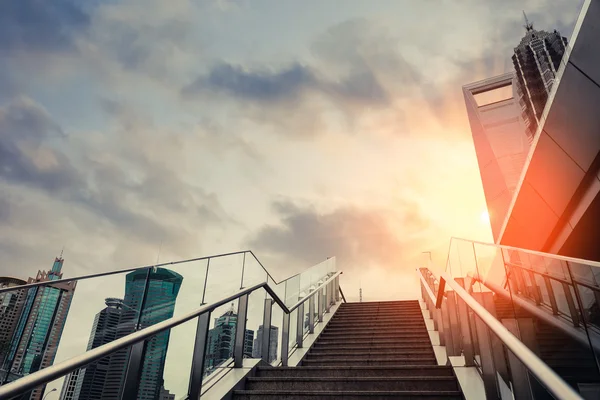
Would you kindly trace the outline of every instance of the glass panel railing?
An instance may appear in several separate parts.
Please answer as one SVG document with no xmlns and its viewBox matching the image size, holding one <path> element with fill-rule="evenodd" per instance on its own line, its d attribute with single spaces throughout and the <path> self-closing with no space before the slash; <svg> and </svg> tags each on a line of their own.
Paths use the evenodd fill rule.
<svg viewBox="0 0 600 400">
<path fill-rule="evenodd" d="M 557 373 L 577 389 L 584 384 L 588 385 L 591 379 L 600 384 L 600 375 L 598 351 L 600 344 L 600 290 L 597 278 L 600 274 L 600 264 L 588 261 L 574 259 L 509 247 L 457 239 L 452 239 L 446 271 L 452 271 L 455 277 L 471 276 L 478 279 L 473 288 L 474 292 L 494 292 L 484 296 L 492 296 L 485 305 L 487 309 L 506 325 L 515 324 L 514 334 Z M 530 375 L 529 380 L 536 383 L 536 379 Z M 572 375 L 577 373 L 581 378 Z"/>
<path fill-rule="evenodd" d="M 224 255 L 112 272 L 102 276 L 91 276 L 73 280 L 63 279 L 60 270 L 63 260 L 57 260 L 53 272 L 41 272 L 29 283 L 42 282 L 41 286 L 21 287 L 26 281 L 12 278 L 0 278 L 0 310 L 2 314 L 0 334 L 0 385 L 11 382 L 49 366 L 83 354 L 87 351 L 173 317 L 180 317 L 196 310 L 202 305 L 215 302 L 244 288 L 267 282 L 271 290 L 289 306 L 294 305 L 335 270 L 335 258 L 329 259 L 279 283 L 274 281 L 256 258 L 249 251 Z M 228 353 L 235 329 L 238 300 L 213 310 L 209 326 L 211 331 L 206 357 L 206 376 L 211 375 L 230 358 Z M 258 333 L 263 322 L 266 290 L 258 290 L 250 295 L 247 317 L 248 349 L 244 356 L 252 358 Z M 174 330 L 168 341 L 172 354 L 181 354 L 182 365 L 191 363 L 196 325 L 186 324 Z M 272 306 L 275 313 L 271 321 L 273 336 L 272 360 L 281 359 L 282 311 L 278 306 Z M 290 318 L 290 349 L 295 345 L 297 320 L 295 315 Z M 129 349 L 119 351 L 121 363 L 125 363 Z M 63 379 L 54 386 L 48 390 L 62 391 Z M 172 387 L 180 387 L 182 382 L 173 382 Z M 167 363 L 166 372 L 174 369 Z M 308 312 L 308 304 L 303 310 Z"/>
</svg>

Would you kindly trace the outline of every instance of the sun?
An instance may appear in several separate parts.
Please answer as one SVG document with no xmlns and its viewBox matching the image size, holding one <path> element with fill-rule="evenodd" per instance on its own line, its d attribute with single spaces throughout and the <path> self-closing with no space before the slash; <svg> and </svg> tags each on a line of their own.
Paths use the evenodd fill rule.
<svg viewBox="0 0 600 400">
<path fill-rule="evenodd" d="M 480 215 L 480 219 L 482 223 L 489 223 L 490 221 L 490 217 L 488 211 L 483 211 Z"/>
</svg>

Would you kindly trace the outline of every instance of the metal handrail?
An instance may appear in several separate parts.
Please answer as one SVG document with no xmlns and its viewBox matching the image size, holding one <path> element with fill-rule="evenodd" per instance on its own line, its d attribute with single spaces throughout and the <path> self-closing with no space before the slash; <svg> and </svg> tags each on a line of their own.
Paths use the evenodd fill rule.
<svg viewBox="0 0 600 400">
<path fill-rule="evenodd" d="M 550 314 L 537 306 L 518 296 L 511 295 L 509 291 L 504 289 L 500 286 L 490 282 L 481 279 L 477 276 L 473 276 L 474 279 L 480 282 L 494 293 L 502 297 L 515 303 L 515 305 L 525 310 L 537 318 L 566 334 L 584 346 L 589 346 L 591 341 L 591 345 L 594 349 L 596 351 L 600 352 L 600 340 L 586 335 L 584 330 L 578 329 L 573 326 L 569 326 L 560 316 Z"/>
<path fill-rule="evenodd" d="M 126 347 L 130 347 L 143 341 L 165 330 L 173 328 L 182 324 L 231 301 L 251 293 L 263 287 L 286 314 L 290 314 L 302 304 L 340 275 L 342 271 L 338 271 L 316 288 L 311 294 L 306 296 L 290 308 L 288 308 L 266 281 L 239 291 L 227 297 L 213 303 L 202 306 L 194 311 L 178 317 L 173 317 L 103 345 L 67 360 L 43 369 L 0 387 L 0 399 L 10 398 L 22 394 L 39 386 L 66 375 L 79 368 L 96 361 Z"/>
<path fill-rule="evenodd" d="M 529 254 L 563 261 L 591 266 L 598 268 L 600 268 L 600 262 L 593 261 L 582 259 L 558 255 L 520 248 L 509 246 L 484 242 L 463 238 L 455 237 L 451 237 L 450 243 L 453 240 L 456 240 L 476 244 L 492 247 L 509 250 L 517 251 Z"/>
<path fill-rule="evenodd" d="M 171 265 L 183 264 L 185 263 L 220 258 L 235 255 L 246 254 L 250 254 L 261 267 L 272 281 L 278 285 L 299 275 L 306 271 L 299 272 L 280 281 L 275 280 L 273 277 L 261 262 L 251 250 L 244 250 L 242 251 L 232 252 L 183 260 L 167 262 L 150 265 L 122 269 L 67 278 L 61 278 L 60 280 L 50 281 L 36 282 L 28 284 L 13 286 L 4 288 L 0 288 L 0 293 L 32 288 L 33 287 L 52 285 L 59 282 L 63 283 L 67 282 L 84 280 L 94 278 L 119 274 L 141 270 L 163 267 Z"/>
<path fill-rule="evenodd" d="M 542 272 L 525 265 L 517 264 L 510 262 L 505 262 L 505 265 L 522 269 L 523 270 L 554 280 L 561 283 L 564 283 L 571 286 L 577 285 L 582 286 L 591 290 L 594 291 L 600 292 L 600 287 L 592 285 L 592 284 L 584 282 L 574 279 L 570 281 L 564 278 L 561 278 L 546 272 Z"/>
<path fill-rule="evenodd" d="M 422 273 L 421 269 L 417 269 L 417 274 L 418 272 L 419 276 L 421 282 L 425 288 L 430 300 L 434 305 L 436 302 L 436 297 L 430 287 Z"/>
<path fill-rule="evenodd" d="M 499 321 L 491 314 L 447 273 L 441 274 L 440 290 L 443 290 L 442 283 L 449 286 L 500 340 L 525 366 L 551 394 L 560 399 L 564 399 L 583 400 L 581 396 L 572 388 L 534 353 L 515 336 Z"/>
</svg>

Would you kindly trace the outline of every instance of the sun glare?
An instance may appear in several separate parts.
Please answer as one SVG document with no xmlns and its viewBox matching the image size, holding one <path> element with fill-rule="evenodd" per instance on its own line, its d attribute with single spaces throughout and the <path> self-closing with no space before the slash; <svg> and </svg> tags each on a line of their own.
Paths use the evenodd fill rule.
<svg viewBox="0 0 600 400">
<path fill-rule="evenodd" d="M 480 219 L 482 223 L 489 223 L 489 215 L 488 211 L 483 211 L 480 216 Z"/>
</svg>

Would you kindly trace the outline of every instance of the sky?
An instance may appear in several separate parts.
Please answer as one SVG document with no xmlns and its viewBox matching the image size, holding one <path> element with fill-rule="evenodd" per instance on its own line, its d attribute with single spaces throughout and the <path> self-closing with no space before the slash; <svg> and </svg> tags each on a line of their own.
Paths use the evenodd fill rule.
<svg viewBox="0 0 600 400">
<path fill-rule="evenodd" d="M 327 0 L 171 0 L 7 0 L 0 4 L 0 274 L 25 278 L 49 267 L 64 247 L 64 276 L 73 276 L 249 249 L 278 280 L 334 256 L 342 275 L 341 286 L 349 300 L 357 300 L 360 286 L 365 300 L 415 298 L 419 292 L 414 270 L 423 265 L 429 251 L 437 268 L 444 268 L 451 236 L 492 242 L 489 223 L 481 218 L 485 202 L 460 86 L 512 70 L 510 55 L 524 33 L 523 9 L 537 29 L 556 29 L 570 37 L 582 0 L 481 1 L 477 0 Z M 68 324 L 85 314 L 89 320 L 102 306 L 104 294 L 123 296 L 122 279 L 78 286 Z M 205 266 L 180 268 L 184 281 L 181 292 L 197 290 L 193 282 L 202 282 Z M 240 267 L 240 259 L 211 270 L 212 282 L 231 278 Z M 87 344 L 87 321 L 75 335 Z M 210 288 L 215 297 L 222 289 Z"/>
</svg>

